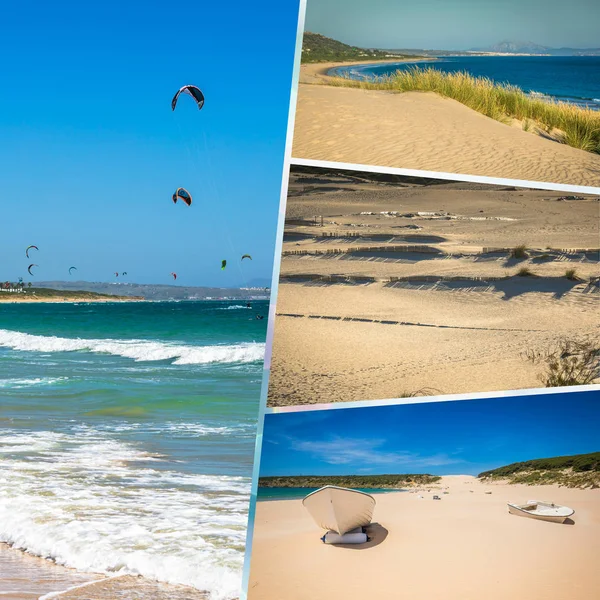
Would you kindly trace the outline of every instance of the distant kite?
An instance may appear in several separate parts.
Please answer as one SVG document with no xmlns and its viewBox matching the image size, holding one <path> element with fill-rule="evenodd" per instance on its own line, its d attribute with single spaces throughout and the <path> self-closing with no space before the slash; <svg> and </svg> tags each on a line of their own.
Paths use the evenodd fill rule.
<svg viewBox="0 0 600 600">
<path fill-rule="evenodd" d="M 205 100 L 203 94 L 200 89 L 196 86 L 192 85 L 186 85 L 179 89 L 173 98 L 171 104 L 173 112 L 176 107 L 178 100 L 179 96 L 183 93 L 191 96 L 195 100 L 197 104 L 199 109 L 202 109 Z"/>
<path fill-rule="evenodd" d="M 27 247 L 26 252 L 26 257 L 29 258 L 30 258 L 29 254 L 28 253 L 30 249 L 35 249 L 39 251 L 39 249 L 38 247 L 34 245 L 31 245 Z"/>
<path fill-rule="evenodd" d="M 173 272 L 169 274 L 174 278 L 172 279 L 176 280 L 177 278 L 177 274 Z"/>
<path fill-rule="evenodd" d="M 33 276 L 33 274 L 31 270 L 32 267 L 38 267 L 38 265 L 36 264 L 30 264 L 28 268 L 28 270 L 29 274 Z"/>
<path fill-rule="evenodd" d="M 122 275 L 122 276 L 126 276 L 127 274 L 127 272 L 123 272 Z"/>
<path fill-rule="evenodd" d="M 117 272 L 114 273 L 116 278 L 117 277 L 119 276 L 119 273 Z"/>
<path fill-rule="evenodd" d="M 247 258 L 251 260 L 252 260 L 252 259 L 251 255 L 247 254 L 244 254 L 241 258 L 242 262 L 245 258 Z"/>
<path fill-rule="evenodd" d="M 71 275 L 73 270 L 77 270 L 78 269 L 74 266 L 71 266 L 69 269 L 69 274 Z"/>
<path fill-rule="evenodd" d="M 190 193 L 184 188 L 179 187 L 175 192 L 172 197 L 173 202 L 176 203 L 178 199 L 182 200 L 187 206 L 191 206 L 192 202 L 192 198 Z"/>
<path fill-rule="evenodd" d="M 226 260 L 222 260 L 221 265 L 221 270 L 224 270 L 226 268 L 227 262 Z"/>
</svg>

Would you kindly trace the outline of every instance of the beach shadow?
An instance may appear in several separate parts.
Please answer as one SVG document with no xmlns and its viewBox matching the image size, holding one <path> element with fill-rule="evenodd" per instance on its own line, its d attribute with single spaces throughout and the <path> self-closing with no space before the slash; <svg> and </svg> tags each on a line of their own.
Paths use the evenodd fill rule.
<svg viewBox="0 0 600 600">
<path fill-rule="evenodd" d="M 528 293 L 543 293 L 552 294 L 555 299 L 559 299 L 571 291 L 575 287 L 581 284 L 581 281 L 573 281 L 563 277 L 524 277 L 514 276 L 508 279 L 491 283 L 496 292 L 503 293 L 502 300 L 509 300 L 515 297 Z"/>
<path fill-rule="evenodd" d="M 573 519 L 569 518 L 567 518 L 563 523 L 563 524 L 568 525 L 575 525 L 575 521 Z"/>
<path fill-rule="evenodd" d="M 368 540 L 365 544 L 339 544 L 331 545 L 334 547 L 355 550 L 365 550 L 379 545 L 384 542 L 388 535 L 388 530 L 378 523 L 372 523 L 365 528 Z"/>
</svg>

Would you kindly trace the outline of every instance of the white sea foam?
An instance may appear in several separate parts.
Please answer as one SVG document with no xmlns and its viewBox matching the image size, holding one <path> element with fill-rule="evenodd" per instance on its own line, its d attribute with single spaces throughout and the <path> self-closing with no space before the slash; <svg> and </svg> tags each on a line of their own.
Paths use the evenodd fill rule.
<svg viewBox="0 0 600 600">
<path fill-rule="evenodd" d="M 0 379 L 0 388 L 21 389 L 35 386 L 52 385 L 69 379 L 66 377 L 42 377 L 40 378 L 33 378 L 29 379 L 25 378 L 5 379 Z"/>
<path fill-rule="evenodd" d="M 137 574 L 169 583 L 187 585 L 209 592 L 213 600 L 239 598 L 250 484 L 247 478 L 184 473 L 165 468 L 163 460 L 134 445 L 91 430 L 86 433 L 26 432 L 6 429 L 0 440 L 0 540 L 34 555 L 54 559 L 57 563 L 85 572 L 112 574 Z"/>
<path fill-rule="evenodd" d="M 0 346 L 20 351 L 51 352 L 65 352 L 86 351 L 94 353 L 102 353 L 130 358 L 136 361 L 157 361 L 172 360 L 173 364 L 182 365 L 220 363 L 249 363 L 263 360 L 265 343 L 244 343 L 228 345 L 199 346 L 187 345 L 180 345 L 157 341 L 139 340 L 65 338 L 56 336 L 44 336 L 0 329 Z"/>
<path fill-rule="evenodd" d="M 219 310 L 233 310 L 244 309 L 248 309 L 251 308 L 245 305 L 231 305 L 229 306 L 216 309 Z"/>
</svg>

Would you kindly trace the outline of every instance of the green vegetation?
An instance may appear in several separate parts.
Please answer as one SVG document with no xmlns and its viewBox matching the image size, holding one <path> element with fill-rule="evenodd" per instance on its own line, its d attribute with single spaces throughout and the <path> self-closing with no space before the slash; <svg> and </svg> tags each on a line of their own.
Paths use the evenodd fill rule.
<svg viewBox="0 0 600 600">
<path fill-rule="evenodd" d="M 479 474 L 478 478 L 492 480 L 508 480 L 512 484 L 540 485 L 547 484 L 558 484 L 566 487 L 583 488 L 600 488 L 600 452 L 593 453 L 533 460 L 515 463 Z"/>
<path fill-rule="evenodd" d="M 305 32 L 303 38 L 303 43 L 301 61 L 302 63 L 334 62 L 384 60 L 410 58 L 420 58 L 410 55 L 404 55 L 373 49 L 366 49 L 348 45 L 319 34 L 309 32 Z"/>
<path fill-rule="evenodd" d="M 376 489 L 399 489 L 409 487 L 430 485 L 439 481 L 441 477 L 424 474 L 393 474 L 388 475 L 375 475 L 319 476 L 309 476 L 260 477 L 258 486 L 272 488 L 276 487 L 289 488 L 293 487 L 310 488 L 320 488 L 326 485 L 333 485 L 341 487 L 367 489 L 371 488 Z"/>
<path fill-rule="evenodd" d="M 551 135 L 557 140 L 570 146 L 594 153 L 600 153 L 600 112 L 582 108 L 563 102 L 552 102 L 532 97 L 524 92 L 518 87 L 506 84 L 498 84 L 489 78 L 473 76 L 466 72 L 444 73 L 434 68 L 414 68 L 398 71 L 393 75 L 373 81 L 354 80 L 341 77 L 331 79 L 330 84 L 335 85 L 378 90 L 388 90 L 400 92 L 415 91 L 434 92 L 444 97 L 451 98 L 493 119 L 509 124 L 512 118 L 522 121 L 528 120 L 528 129 L 534 124 Z"/>
<path fill-rule="evenodd" d="M 529 350 L 525 354 L 525 358 L 534 364 L 545 364 L 545 371 L 537 377 L 545 387 L 555 387 L 585 385 L 593 383 L 600 378 L 600 341 L 591 338 L 580 340 L 571 340 L 565 339 L 561 340 L 553 347 L 548 350 L 540 351 Z"/>
<path fill-rule="evenodd" d="M 515 259 L 522 260 L 528 258 L 527 247 L 524 243 L 510 250 L 510 257 Z"/>
</svg>

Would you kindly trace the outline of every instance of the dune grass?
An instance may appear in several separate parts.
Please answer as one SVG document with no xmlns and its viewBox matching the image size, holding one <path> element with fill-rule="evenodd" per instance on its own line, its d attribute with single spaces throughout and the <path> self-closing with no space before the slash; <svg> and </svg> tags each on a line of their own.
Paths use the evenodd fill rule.
<svg viewBox="0 0 600 600">
<path fill-rule="evenodd" d="M 515 259 L 522 260 L 528 258 L 528 249 L 526 244 L 521 244 L 511 249 L 510 253 L 510 257 Z"/>
<path fill-rule="evenodd" d="M 555 387 L 585 385 L 589 385 L 600 379 L 600 340 L 591 337 L 584 339 L 562 339 L 554 346 L 542 351 L 538 351 L 531 349 L 525 353 L 525 358 L 534 364 L 543 364 L 546 368 L 538 377 L 545 387 Z"/>
<path fill-rule="evenodd" d="M 445 73 L 432 67 L 427 68 L 413 67 L 406 70 L 398 70 L 392 75 L 374 80 L 354 80 L 347 77 L 338 77 L 330 79 L 327 84 L 375 90 L 386 90 L 402 92 L 415 91 L 434 92 L 444 97 L 451 98 L 493 119 L 509 124 L 511 119 L 516 119 L 526 124 L 526 130 L 531 130 L 533 125 L 548 133 L 561 142 L 578 149 L 600 154 L 600 112 L 586 109 L 567 103 L 539 99 L 527 94 L 515 85 L 499 84 L 486 77 L 475 77 L 466 72 Z"/>
</svg>

